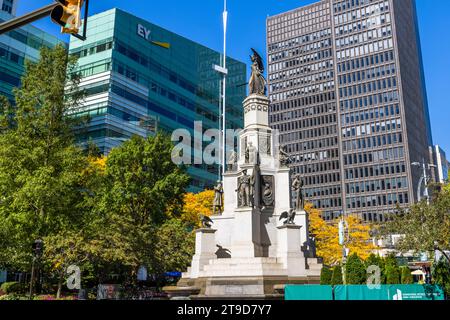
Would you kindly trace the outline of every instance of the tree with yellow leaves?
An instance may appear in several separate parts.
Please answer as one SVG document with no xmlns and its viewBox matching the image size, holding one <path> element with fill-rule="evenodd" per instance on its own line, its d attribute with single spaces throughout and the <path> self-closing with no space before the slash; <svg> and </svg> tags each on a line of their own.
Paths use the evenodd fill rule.
<svg viewBox="0 0 450 320">
<path fill-rule="evenodd" d="M 190 225 L 196 227 L 200 227 L 201 223 L 200 219 L 200 215 L 211 216 L 214 197 L 214 190 L 206 190 L 197 194 L 191 193 L 186 193 L 184 197 L 184 203 L 182 213 L 180 219 Z"/>
<path fill-rule="evenodd" d="M 342 259 L 342 246 L 339 245 L 339 228 L 338 230 L 339 219 L 328 222 L 324 221 L 321 216 L 322 215 L 321 211 L 313 207 L 312 203 L 306 203 L 305 208 L 309 215 L 310 234 L 315 239 L 316 245 L 316 252 L 317 256 L 323 258 L 324 264 L 332 266 L 340 263 Z M 356 253 L 363 260 L 367 259 L 369 256 L 376 248 L 370 240 L 370 226 L 365 224 L 356 216 L 347 216 L 346 220 L 349 230 L 349 238 L 346 247 L 350 250 L 350 254 Z"/>
</svg>

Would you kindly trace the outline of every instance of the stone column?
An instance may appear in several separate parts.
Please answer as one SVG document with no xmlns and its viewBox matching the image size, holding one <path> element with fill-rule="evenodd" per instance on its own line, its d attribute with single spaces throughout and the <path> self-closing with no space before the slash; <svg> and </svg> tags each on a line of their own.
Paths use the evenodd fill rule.
<svg viewBox="0 0 450 320">
<path fill-rule="evenodd" d="M 211 229 L 204 228 L 196 230 L 196 237 L 195 254 L 193 257 L 192 264 L 190 270 L 190 278 L 194 279 L 199 277 L 200 272 L 203 271 L 203 267 L 208 264 L 210 260 L 217 259 L 215 253 L 217 250 L 215 236 L 217 230 Z"/>
<path fill-rule="evenodd" d="M 289 277 L 296 277 L 305 276 L 306 274 L 305 260 L 303 252 L 301 251 L 300 234 L 301 226 L 295 225 L 285 225 L 278 227 L 278 231 L 277 256 L 281 261 L 286 269 Z"/>
</svg>

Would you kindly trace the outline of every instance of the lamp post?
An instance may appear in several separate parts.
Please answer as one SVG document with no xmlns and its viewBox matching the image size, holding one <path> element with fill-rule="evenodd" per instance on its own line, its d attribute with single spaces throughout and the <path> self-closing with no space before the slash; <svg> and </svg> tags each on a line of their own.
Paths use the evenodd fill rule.
<svg viewBox="0 0 450 320">
<path fill-rule="evenodd" d="M 42 240 L 38 239 L 37 241 L 36 239 L 32 245 L 32 252 L 33 254 L 32 267 L 30 283 L 29 299 L 31 300 L 33 295 L 34 285 L 34 283 L 36 264 L 38 264 L 41 257 L 42 257 L 44 246 L 44 244 Z"/>
<path fill-rule="evenodd" d="M 219 180 L 222 180 L 223 175 L 225 174 L 226 166 L 226 131 L 227 127 L 226 122 L 226 78 L 228 74 L 227 64 L 226 60 L 227 48 L 227 31 L 228 19 L 227 2 L 228 1 L 224 0 L 223 23 L 223 54 L 222 58 L 221 65 L 213 65 L 213 69 L 219 73 L 222 76 L 219 103 L 219 131 L 221 135 L 219 144 L 221 152 L 219 162 Z"/>
<path fill-rule="evenodd" d="M 418 185 L 417 194 L 418 202 L 420 202 L 422 198 L 421 192 L 422 182 L 424 185 L 423 197 L 426 199 L 428 206 L 430 203 L 430 197 L 429 192 L 428 185 L 431 179 L 427 172 L 427 168 L 429 170 L 436 167 L 434 164 L 426 164 L 424 159 L 422 163 L 418 162 L 414 162 L 410 165 L 422 168 L 422 175 L 419 181 Z"/>
<path fill-rule="evenodd" d="M 343 274 L 342 272 L 343 280 L 344 285 L 346 281 L 345 276 L 345 266 L 347 259 L 348 254 L 348 250 L 345 245 L 349 242 L 349 227 L 347 222 L 344 217 L 345 216 L 342 216 L 338 226 L 339 234 L 339 243 L 342 247 L 342 266 Z"/>
</svg>

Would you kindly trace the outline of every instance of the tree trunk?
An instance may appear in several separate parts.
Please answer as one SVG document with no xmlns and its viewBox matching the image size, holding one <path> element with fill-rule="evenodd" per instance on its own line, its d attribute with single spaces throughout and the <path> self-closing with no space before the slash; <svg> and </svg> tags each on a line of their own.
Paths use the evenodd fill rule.
<svg viewBox="0 0 450 320">
<path fill-rule="evenodd" d="M 64 272 L 61 272 L 59 278 L 58 284 L 58 288 L 56 298 L 59 299 L 60 299 L 61 296 L 62 286 L 64 278 Z"/>
</svg>

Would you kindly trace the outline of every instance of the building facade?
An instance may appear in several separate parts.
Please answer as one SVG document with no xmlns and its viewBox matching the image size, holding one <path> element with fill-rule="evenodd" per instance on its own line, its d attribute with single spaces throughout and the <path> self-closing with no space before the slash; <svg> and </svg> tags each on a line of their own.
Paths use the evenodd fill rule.
<svg viewBox="0 0 450 320">
<path fill-rule="evenodd" d="M 213 64 L 220 64 L 221 54 L 208 48 L 118 9 L 113 9 L 90 17 L 87 40 L 83 41 L 72 38 L 70 44 L 70 53 L 79 57 L 79 70 L 83 77 L 81 88 L 85 89 L 87 96 L 84 103 L 82 114 L 89 115 L 91 120 L 87 128 L 78 135 L 79 142 L 84 143 L 91 139 L 105 154 L 134 135 L 146 136 L 151 135 L 160 130 L 170 134 L 177 129 L 187 129 L 193 136 L 194 130 L 202 134 L 209 129 L 218 128 L 219 112 L 220 75 L 213 69 Z M 246 65 L 230 58 L 227 63 L 229 71 L 227 93 L 227 128 L 242 128 L 242 102 L 245 97 L 245 87 L 239 85 L 246 82 Z M 188 171 L 192 178 L 192 191 L 198 191 L 214 185 L 218 177 L 217 165 L 196 164 L 189 167 Z M 201 121 L 203 126 L 195 125 L 195 121 Z"/>
<path fill-rule="evenodd" d="M 53 36 L 31 25 L 27 25 L 2 35 L 0 35 L 0 95 L 6 96 L 14 105 L 13 89 L 20 86 L 21 78 L 25 70 L 25 60 L 36 61 L 39 59 L 39 50 L 43 47 L 51 48 L 59 44 L 66 46 L 65 43 Z M 0 23 L 12 18 L 12 15 L 4 11 L 0 11 Z"/>
<path fill-rule="evenodd" d="M 389 214 L 395 211 L 396 205 L 406 206 L 417 199 L 415 188 L 420 178 L 421 171 L 411 166 L 411 162 L 430 160 L 429 146 L 433 146 L 424 78 L 416 11 L 414 0 L 323 0 L 316 3 L 287 12 L 267 19 L 268 78 L 271 103 L 271 127 L 280 130 L 282 144 L 286 145 L 294 159 L 293 170 L 304 178 L 305 186 L 305 195 L 316 207 L 322 209 L 327 220 L 343 214 L 358 214 L 366 221 L 384 221 Z"/>
<path fill-rule="evenodd" d="M 12 15 L 16 15 L 17 5 L 19 1 L 17 0 L 0 0 L 0 10 L 8 13 Z"/>
<path fill-rule="evenodd" d="M 436 166 L 436 182 L 441 183 L 447 183 L 449 178 L 449 166 L 448 168 L 449 163 L 446 157 L 446 153 L 444 151 L 439 145 L 435 145 L 434 148 L 434 163 Z"/>
</svg>

